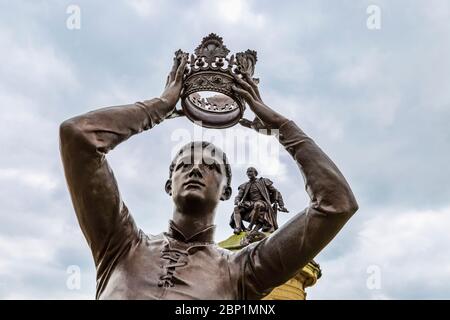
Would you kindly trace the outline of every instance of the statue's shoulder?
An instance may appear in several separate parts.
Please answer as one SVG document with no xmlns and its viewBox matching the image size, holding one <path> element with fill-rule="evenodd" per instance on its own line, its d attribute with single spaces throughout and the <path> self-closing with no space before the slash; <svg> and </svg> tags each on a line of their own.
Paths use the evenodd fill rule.
<svg viewBox="0 0 450 320">
<path fill-rule="evenodd" d="M 261 182 L 262 182 L 267 186 L 269 186 L 273 184 L 273 183 L 270 179 L 262 177 L 260 178 L 259 178 Z"/>
</svg>

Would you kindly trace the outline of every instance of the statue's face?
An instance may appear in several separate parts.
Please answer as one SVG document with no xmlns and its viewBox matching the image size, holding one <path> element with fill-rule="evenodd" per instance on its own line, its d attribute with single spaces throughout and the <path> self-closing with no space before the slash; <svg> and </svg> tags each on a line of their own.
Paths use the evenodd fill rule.
<svg viewBox="0 0 450 320">
<path fill-rule="evenodd" d="M 253 168 L 248 168 L 247 171 L 247 175 L 249 179 L 253 179 L 256 178 L 257 174 L 256 175 L 256 170 Z"/>
<path fill-rule="evenodd" d="M 222 159 L 218 156 L 213 155 L 207 150 L 200 148 L 194 148 L 194 150 L 186 150 L 176 161 L 171 181 L 171 191 L 173 200 L 177 206 L 185 211 L 200 206 L 213 210 L 217 205 L 220 199 L 228 199 L 226 184 L 227 184 L 227 179 L 224 165 Z"/>
</svg>

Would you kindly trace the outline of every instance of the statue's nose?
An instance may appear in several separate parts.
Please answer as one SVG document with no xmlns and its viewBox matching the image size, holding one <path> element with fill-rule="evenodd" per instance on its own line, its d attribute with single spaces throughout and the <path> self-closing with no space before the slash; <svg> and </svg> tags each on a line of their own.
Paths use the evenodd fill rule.
<svg viewBox="0 0 450 320">
<path fill-rule="evenodd" d="M 200 178 L 202 178 L 202 175 L 200 170 L 199 169 L 198 165 L 194 165 L 190 172 L 189 173 L 189 177 L 196 176 Z"/>
</svg>

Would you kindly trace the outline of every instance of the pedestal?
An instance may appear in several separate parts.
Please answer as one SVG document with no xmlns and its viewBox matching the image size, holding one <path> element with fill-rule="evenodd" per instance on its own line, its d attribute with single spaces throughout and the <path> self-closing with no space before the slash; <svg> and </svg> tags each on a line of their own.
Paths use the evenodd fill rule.
<svg viewBox="0 0 450 320">
<path fill-rule="evenodd" d="M 311 261 L 292 278 L 285 283 L 273 289 L 271 293 L 262 300 L 306 300 L 306 293 L 305 289 L 314 285 L 321 276 L 321 270 L 319 265 L 315 262 Z M 246 232 L 242 232 L 238 235 L 233 235 L 218 244 L 220 247 L 233 251 L 237 251 L 245 247 L 240 243 L 246 236 Z"/>
</svg>

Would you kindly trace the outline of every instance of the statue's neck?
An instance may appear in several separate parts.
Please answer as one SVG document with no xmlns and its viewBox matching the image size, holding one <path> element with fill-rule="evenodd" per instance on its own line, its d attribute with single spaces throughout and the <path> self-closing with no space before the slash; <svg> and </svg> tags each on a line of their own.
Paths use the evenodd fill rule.
<svg viewBox="0 0 450 320">
<path fill-rule="evenodd" d="M 181 212 L 175 209 L 174 211 L 172 220 L 184 235 L 188 238 L 197 233 L 205 229 L 214 225 L 215 212 L 209 212 L 201 214 L 197 214 L 187 213 Z"/>
</svg>

